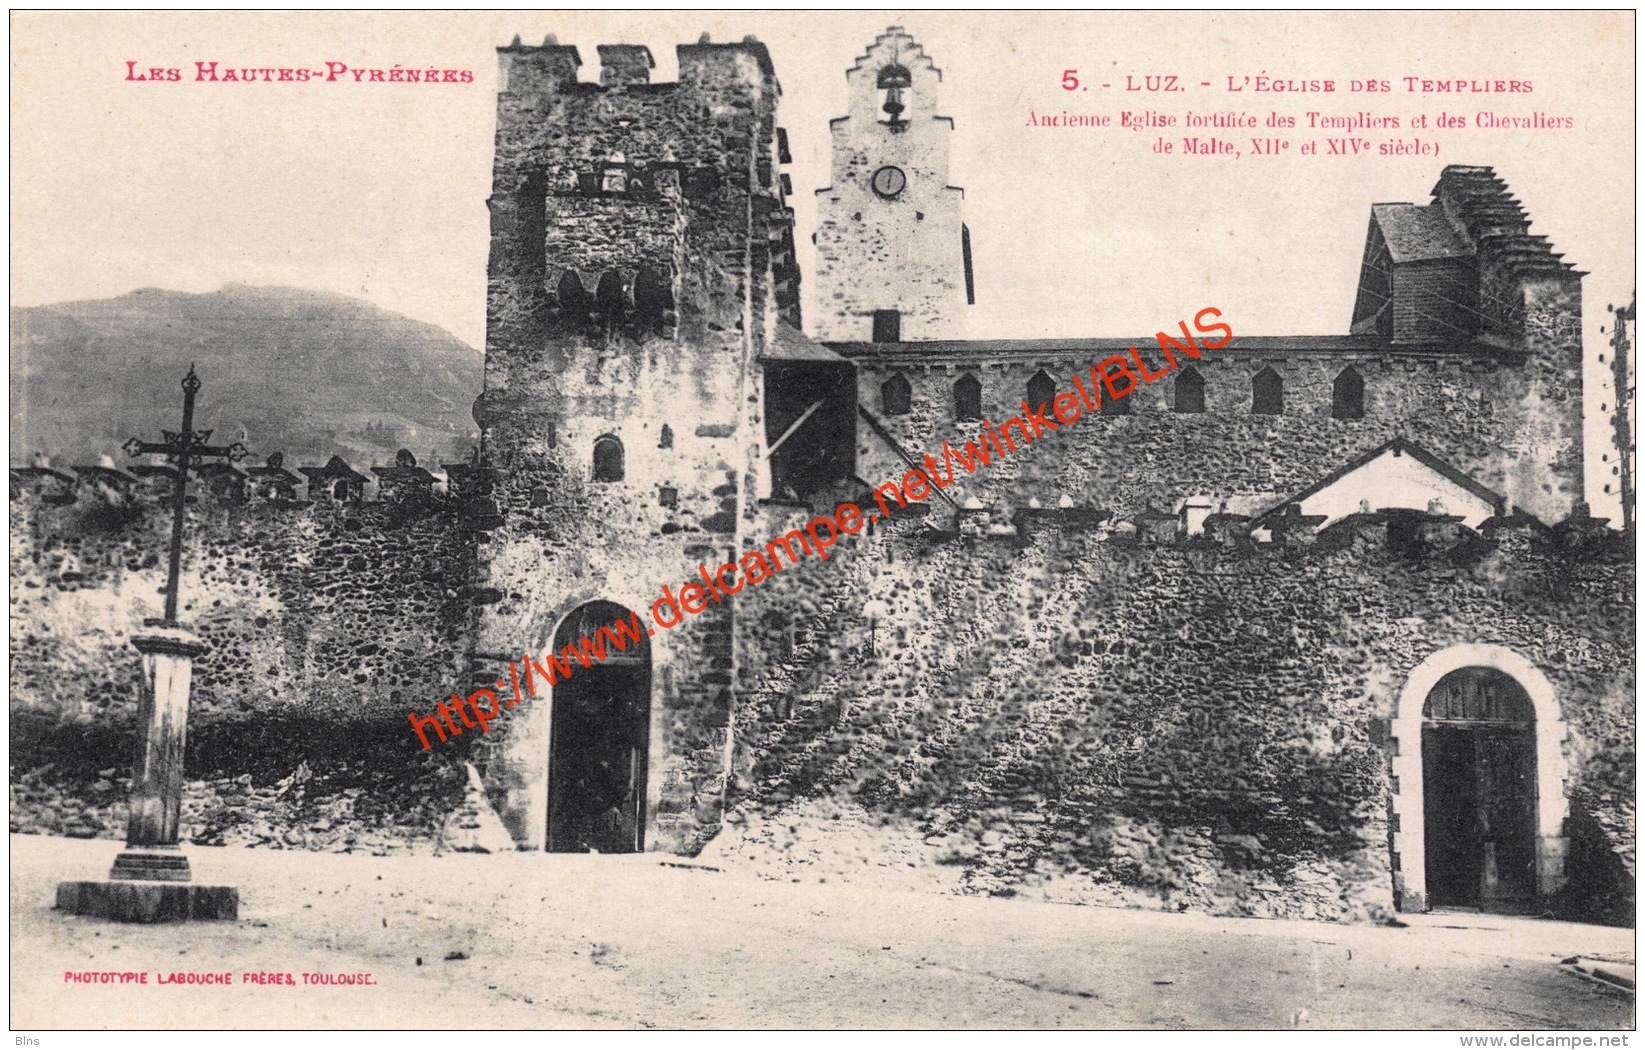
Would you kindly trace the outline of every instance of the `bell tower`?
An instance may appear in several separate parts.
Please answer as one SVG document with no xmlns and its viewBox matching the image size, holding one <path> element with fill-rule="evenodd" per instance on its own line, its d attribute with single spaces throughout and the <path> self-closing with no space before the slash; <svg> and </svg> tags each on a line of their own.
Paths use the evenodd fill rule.
<svg viewBox="0 0 1645 1050">
<path fill-rule="evenodd" d="M 941 72 L 902 27 L 891 26 L 847 72 L 849 113 L 832 121 L 831 185 L 818 191 L 819 209 L 813 337 L 826 342 L 916 341 L 964 338 L 966 308 L 974 301 L 969 236 L 960 216 L 964 190 L 948 184 L 952 119 L 935 114 Z"/>
</svg>

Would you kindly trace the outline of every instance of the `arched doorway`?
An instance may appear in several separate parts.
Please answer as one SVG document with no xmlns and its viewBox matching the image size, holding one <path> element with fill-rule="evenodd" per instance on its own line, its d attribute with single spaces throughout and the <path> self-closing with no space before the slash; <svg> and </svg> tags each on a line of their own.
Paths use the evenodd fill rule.
<svg viewBox="0 0 1645 1050">
<path fill-rule="evenodd" d="M 1537 826 L 1538 804 L 1536 712 L 1527 690 L 1510 675 L 1492 667 L 1474 666 L 1452 670 L 1437 681 L 1423 703 L 1421 735 L 1426 878 L 1430 907 L 1468 907 L 1491 911 L 1520 912 L 1535 910 L 1537 893 Z"/>
<path fill-rule="evenodd" d="M 644 840 L 651 684 L 651 657 L 648 639 L 642 635 L 637 644 L 630 639 L 621 652 L 607 642 L 605 659 L 585 668 L 573 661 L 573 675 L 553 686 L 550 734 L 548 851 L 618 853 L 643 851 Z M 558 655 L 566 645 L 576 650 L 584 638 L 594 639 L 600 629 L 633 616 L 629 609 L 608 601 L 594 601 L 579 607 L 566 617 L 555 634 L 551 651 Z"/>
</svg>

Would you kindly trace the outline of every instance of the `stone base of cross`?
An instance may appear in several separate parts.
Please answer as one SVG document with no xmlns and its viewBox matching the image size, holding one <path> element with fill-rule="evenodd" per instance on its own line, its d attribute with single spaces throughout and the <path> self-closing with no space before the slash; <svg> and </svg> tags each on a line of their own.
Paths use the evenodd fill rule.
<svg viewBox="0 0 1645 1050">
<path fill-rule="evenodd" d="M 178 846 L 186 720 L 194 658 L 206 649 L 204 642 L 179 626 L 152 624 L 131 640 L 142 655 L 144 677 L 138 712 L 142 744 L 134 765 L 126 849 L 116 857 L 108 879 L 59 882 L 56 907 L 66 913 L 143 923 L 201 920 L 232 920 L 238 917 L 239 896 L 236 887 L 193 883 L 187 855 Z"/>
</svg>

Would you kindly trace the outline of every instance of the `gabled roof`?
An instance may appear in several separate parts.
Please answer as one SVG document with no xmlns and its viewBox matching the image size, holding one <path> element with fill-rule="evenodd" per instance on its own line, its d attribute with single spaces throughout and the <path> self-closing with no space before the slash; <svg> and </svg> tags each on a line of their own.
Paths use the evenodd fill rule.
<svg viewBox="0 0 1645 1050">
<path fill-rule="evenodd" d="M 1439 206 L 1419 206 L 1408 203 L 1382 203 L 1371 206 L 1373 221 L 1381 233 L 1394 263 L 1402 263 L 1474 256 L 1474 249 L 1453 227 Z"/>
<path fill-rule="evenodd" d="M 1264 527 L 1293 504 L 1302 507 L 1304 512 L 1324 512 L 1330 519 L 1334 505 L 1345 502 L 1350 493 L 1336 493 L 1333 500 L 1330 491 L 1352 475 L 1365 469 L 1379 460 L 1408 457 L 1428 472 L 1476 499 L 1494 514 L 1501 514 L 1506 506 L 1506 499 L 1421 446 L 1403 437 L 1398 437 L 1367 452 L 1308 487 L 1280 501 L 1256 517 L 1254 527 Z M 1380 471 L 1366 474 L 1366 482 L 1381 482 Z M 1371 507 L 1378 510 L 1400 507 L 1396 502 Z M 1389 489 L 1380 483 L 1377 489 L 1385 494 Z M 1384 498 L 1399 499 L 1398 494 Z M 1317 500 L 1323 493 L 1327 498 Z"/>
</svg>

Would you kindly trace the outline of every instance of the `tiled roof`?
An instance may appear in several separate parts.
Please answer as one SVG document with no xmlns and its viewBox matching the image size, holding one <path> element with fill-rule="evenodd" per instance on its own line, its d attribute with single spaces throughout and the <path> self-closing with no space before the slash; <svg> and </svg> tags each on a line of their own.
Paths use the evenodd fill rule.
<svg viewBox="0 0 1645 1050">
<path fill-rule="evenodd" d="M 1471 246 L 1457 233 L 1438 206 L 1418 206 L 1406 203 L 1374 204 L 1371 212 L 1388 248 L 1394 263 L 1473 256 L 1474 252 Z"/>
<path fill-rule="evenodd" d="M 779 322 L 775 341 L 765 349 L 760 359 L 765 362 L 816 362 L 841 363 L 844 359 L 837 353 L 812 339 L 786 323 Z"/>
</svg>

